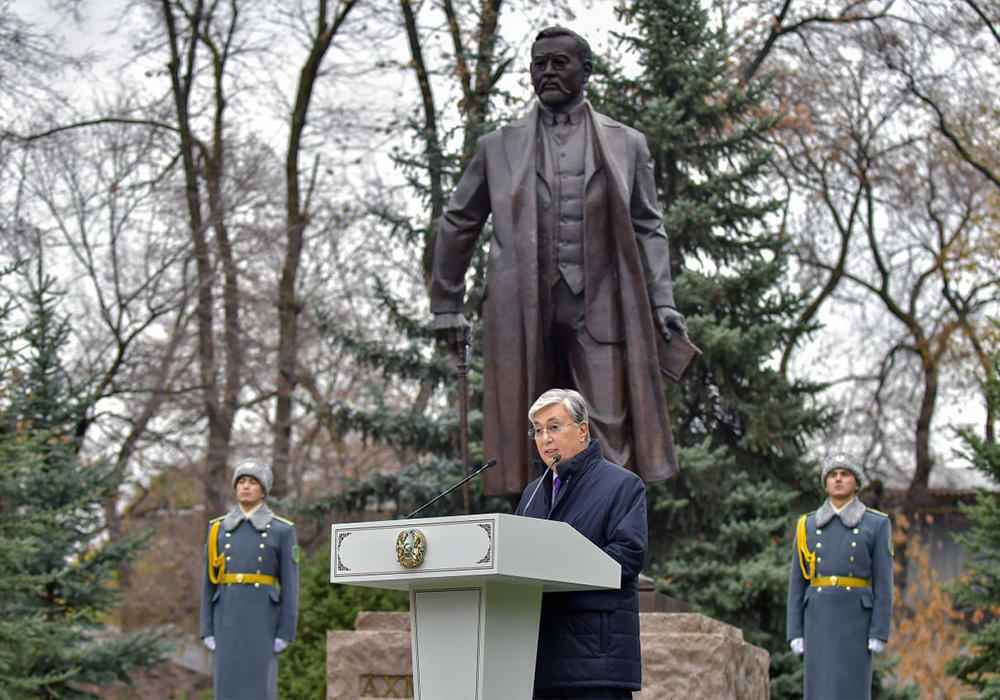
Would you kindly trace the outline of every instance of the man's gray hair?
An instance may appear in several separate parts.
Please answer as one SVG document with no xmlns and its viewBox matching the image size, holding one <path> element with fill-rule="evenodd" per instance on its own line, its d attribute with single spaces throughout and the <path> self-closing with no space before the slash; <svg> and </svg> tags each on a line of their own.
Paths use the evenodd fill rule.
<svg viewBox="0 0 1000 700">
<path fill-rule="evenodd" d="M 560 389 L 556 388 L 545 391 L 530 407 L 528 414 L 529 423 L 533 423 L 534 417 L 539 411 L 548 406 L 561 403 L 575 423 L 589 422 L 589 416 L 586 401 L 580 393 L 571 389 Z"/>
</svg>

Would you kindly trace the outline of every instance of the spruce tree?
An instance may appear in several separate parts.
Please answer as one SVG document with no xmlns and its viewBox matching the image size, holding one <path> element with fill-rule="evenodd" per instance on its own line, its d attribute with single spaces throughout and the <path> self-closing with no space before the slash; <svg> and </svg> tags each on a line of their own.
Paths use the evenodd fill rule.
<svg viewBox="0 0 1000 700">
<path fill-rule="evenodd" d="M 45 284 L 26 300 L 30 320 L 23 332 L 3 338 L 4 371 L 0 397 L 0 560 L 0 697 L 87 697 L 95 686 L 128 681 L 131 670 L 155 664 L 163 654 L 158 636 L 146 634 L 108 635 L 107 623 L 121 595 L 115 576 L 137 551 L 142 539 L 132 536 L 113 542 L 104 538 L 102 516 L 104 503 L 118 491 L 115 473 L 100 463 L 82 458 L 80 451 L 94 407 L 85 384 L 74 384 L 60 360 L 68 342 L 68 324 L 57 316 L 56 298 Z"/>
<path fill-rule="evenodd" d="M 621 6 L 629 27 L 622 44 L 637 56 L 642 70 L 631 78 L 601 68 L 594 97 L 601 110 L 643 131 L 650 146 L 670 244 L 677 302 L 688 323 L 692 339 L 704 351 L 679 384 L 667 386 L 681 472 L 675 479 L 649 487 L 650 559 L 648 567 L 662 591 L 691 604 L 695 610 L 741 628 L 747 641 L 771 652 L 771 691 L 774 698 L 801 696 L 801 663 L 795 660 L 785 641 L 785 607 L 794 517 L 817 503 L 818 487 L 805 451 L 806 439 L 824 427 L 830 416 L 810 403 L 820 386 L 791 380 L 776 369 L 773 359 L 785 342 L 802 299 L 787 287 L 788 249 L 769 216 L 779 207 L 762 186 L 771 160 L 765 141 L 777 122 L 761 108 L 764 84 L 740 86 L 731 75 L 724 32 L 712 28 L 698 0 L 638 0 Z"/>
<path fill-rule="evenodd" d="M 966 576 L 948 589 L 956 603 L 969 611 L 973 630 L 964 638 L 968 645 L 967 653 L 955 656 L 948 663 L 947 672 L 975 690 L 978 698 L 1000 698 L 1000 502 L 996 491 L 983 490 L 973 505 L 961 507 L 973 525 L 967 533 L 954 536 L 969 554 Z M 1000 447 L 994 439 L 985 439 L 967 431 L 959 431 L 963 446 L 963 455 L 973 467 L 990 478 L 995 485 L 1000 483 Z M 1000 355 L 994 363 L 994 376 L 990 378 L 986 394 L 993 407 L 993 416 L 1000 410 Z"/>
</svg>

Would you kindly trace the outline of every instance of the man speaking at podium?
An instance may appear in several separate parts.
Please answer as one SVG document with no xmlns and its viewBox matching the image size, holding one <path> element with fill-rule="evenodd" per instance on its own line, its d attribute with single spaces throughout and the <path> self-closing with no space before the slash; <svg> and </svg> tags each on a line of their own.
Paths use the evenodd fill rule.
<svg viewBox="0 0 1000 700">
<path fill-rule="evenodd" d="M 638 611 L 638 575 L 646 559 L 647 531 L 644 482 L 636 475 L 604 458 L 599 440 L 591 440 L 587 403 L 577 391 L 552 388 L 541 395 L 529 409 L 529 437 L 533 439 L 545 473 L 526 487 L 516 512 L 520 515 L 566 522 L 622 565 L 621 589 L 543 594 L 534 682 L 534 698 L 614 699 L 632 697 L 632 691 L 641 689 L 641 666 Z"/>
</svg>

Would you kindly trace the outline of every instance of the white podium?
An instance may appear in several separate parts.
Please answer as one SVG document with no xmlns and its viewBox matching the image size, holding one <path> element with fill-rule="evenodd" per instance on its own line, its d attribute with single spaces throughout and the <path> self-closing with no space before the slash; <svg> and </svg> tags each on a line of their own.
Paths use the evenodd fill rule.
<svg viewBox="0 0 1000 700">
<path fill-rule="evenodd" d="M 531 699 L 542 592 L 579 590 L 616 589 L 620 587 L 620 565 L 566 523 L 502 514 L 477 515 L 332 525 L 331 583 L 409 590 L 415 698 L 419 700 L 512 700 Z"/>
</svg>

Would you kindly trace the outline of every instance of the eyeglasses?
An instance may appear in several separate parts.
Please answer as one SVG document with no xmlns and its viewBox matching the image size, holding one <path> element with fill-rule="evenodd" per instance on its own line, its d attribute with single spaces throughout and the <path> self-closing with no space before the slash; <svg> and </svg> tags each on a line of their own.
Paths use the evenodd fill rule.
<svg viewBox="0 0 1000 700">
<path fill-rule="evenodd" d="M 532 428 L 527 431 L 527 434 L 530 439 L 539 439 L 548 434 L 554 437 L 561 430 L 572 425 L 579 425 L 578 421 L 573 423 L 561 425 L 556 423 L 545 428 Z"/>
</svg>

